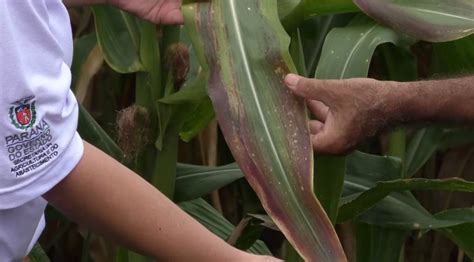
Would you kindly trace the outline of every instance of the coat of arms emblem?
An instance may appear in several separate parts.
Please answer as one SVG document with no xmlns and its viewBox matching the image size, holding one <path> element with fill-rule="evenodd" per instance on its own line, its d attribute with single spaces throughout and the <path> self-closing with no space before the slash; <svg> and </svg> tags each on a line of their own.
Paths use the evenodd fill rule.
<svg viewBox="0 0 474 262">
<path fill-rule="evenodd" d="M 20 100 L 14 103 L 10 108 L 9 112 L 11 121 L 14 126 L 19 129 L 27 129 L 31 127 L 35 124 L 36 120 L 36 111 L 34 97 L 28 97 L 28 98 Z"/>
</svg>

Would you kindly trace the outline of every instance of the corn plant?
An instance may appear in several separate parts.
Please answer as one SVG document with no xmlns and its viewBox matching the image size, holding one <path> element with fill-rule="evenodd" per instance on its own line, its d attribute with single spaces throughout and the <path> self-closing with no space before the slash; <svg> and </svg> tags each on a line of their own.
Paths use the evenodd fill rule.
<svg viewBox="0 0 474 262">
<path fill-rule="evenodd" d="M 399 261 L 404 257 L 418 261 L 430 261 L 449 255 L 427 251 L 424 259 L 410 252 L 408 238 L 423 242 L 432 234 L 449 238 L 456 246 L 458 259 L 465 256 L 474 259 L 474 211 L 471 202 L 452 210 L 450 200 L 440 209 L 425 207 L 419 192 L 430 191 L 465 192 L 472 201 L 474 183 L 462 178 L 472 156 L 473 132 L 468 129 L 439 126 L 423 128 L 403 128 L 383 135 L 380 140 L 370 141 L 348 156 L 338 157 L 313 155 L 307 125 L 308 115 L 303 101 L 293 96 L 283 85 L 283 77 L 290 72 L 320 79 L 341 79 L 371 76 L 388 80 L 407 81 L 434 75 L 446 76 L 474 72 L 474 5 L 470 0 L 413 0 L 409 1 L 371 0 L 217 0 L 213 1 L 185 1 L 183 8 L 186 22 L 184 26 L 156 26 L 108 6 L 71 10 L 75 17 L 76 33 L 73 88 L 82 105 L 79 129 L 82 137 L 136 171 L 214 233 L 241 249 L 260 254 L 272 254 L 290 261 Z M 83 237 L 82 259 L 87 260 L 147 261 L 143 257 L 80 230 Z M 42 243 L 46 251 L 61 244 L 58 240 L 77 231 L 59 215 L 49 210 L 48 217 L 62 226 L 50 229 L 57 236 Z M 458 169 L 449 176 L 436 163 L 447 163 L 450 153 L 463 147 L 470 148 L 455 165 Z M 269 229 L 283 232 L 277 247 L 261 241 L 261 235 L 268 234 Z M 218 143 L 220 135 L 215 133 L 214 117 L 226 143 Z M 217 192 L 238 192 L 239 198 L 225 197 Z M 201 166 L 177 163 L 190 158 Z M 229 163 L 220 167 L 204 166 L 219 163 Z M 243 205 L 237 216 L 234 206 Z M 351 241 L 356 243 L 355 251 L 349 248 Z M 180 139 L 198 147 L 182 144 Z M 432 242 L 434 249 L 442 242 Z M 204 138 L 211 129 L 212 137 Z M 421 47 L 430 46 L 429 53 Z M 339 237 L 334 228 L 337 224 Z"/>
</svg>

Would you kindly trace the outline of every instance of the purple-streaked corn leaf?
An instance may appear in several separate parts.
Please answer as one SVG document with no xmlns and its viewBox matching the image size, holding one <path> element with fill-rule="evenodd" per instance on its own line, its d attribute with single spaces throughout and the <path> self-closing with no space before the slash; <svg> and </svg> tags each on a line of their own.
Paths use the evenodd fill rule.
<svg viewBox="0 0 474 262">
<path fill-rule="evenodd" d="M 209 72 L 209 94 L 213 103 L 219 123 L 228 145 L 250 184 L 256 192 L 267 212 L 298 251 L 308 261 L 346 261 L 344 253 L 330 221 L 313 193 L 313 156 L 304 101 L 295 97 L 284 85 L 283 80 L 286 74 L 296 70 L 288 52 L 289 39 L 278 19 L 276 0 L 228 0 L 197 3 L 184 6 L 185 23 L 204 69 Z"/>
<path fill-rule="evenodd" d="M 407 34 L 417 39 L 433 42 L 441 42 L 459 39 L 474 33 L 474 0 L 353 0 L 363 11 L 376 20 L 389 26 L 396 30 Z"/>
</svg>

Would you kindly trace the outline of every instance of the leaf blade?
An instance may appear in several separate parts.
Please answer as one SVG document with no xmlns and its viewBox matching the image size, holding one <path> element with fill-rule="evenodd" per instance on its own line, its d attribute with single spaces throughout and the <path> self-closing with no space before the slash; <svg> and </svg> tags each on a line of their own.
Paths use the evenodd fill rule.
<svg viewBox="0 0 474 262">
<path fill-rule="evenodd" d="M 295 70 L 288 52 L 289 40 L 278 20 L 275 1 L 231 0 L 185 6 L 186 26 L 195 37 L 193 42 L 203 46 L 204 55 L 200 55 L 204 68 L 210 68 L 209 82 L 210 86 L 208 91 L 215 108 L 216 114 L 227 142 L 248 180 L 259 196 L 265 208 L 289 239 L 307 259 L 322 261 L 345 260 L 343 252 L 334 230 L 312 192 L 312 153 L 306 119 L 304 101 L 295 98 L 283 84 L 283 79 L 286 74 Z M 253 37 L 242 38 L 249 35 Z"/>
</svg>

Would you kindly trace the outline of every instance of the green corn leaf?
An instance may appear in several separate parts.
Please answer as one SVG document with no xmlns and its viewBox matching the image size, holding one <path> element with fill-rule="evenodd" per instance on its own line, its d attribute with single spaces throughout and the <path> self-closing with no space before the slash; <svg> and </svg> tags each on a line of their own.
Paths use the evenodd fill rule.
<svg viewBox="0 0 474 262">
<path fill-rule="evenodd" d="M 460 75 L 465 75 L 474 73 L 474 35 L 455 41 L 443 43 L 437 43 L 433 45 L 432 64 L 431 63 L 432 70 L 432 74 L 444 76 L 449 75 L 453 76 Z"/>
<path fill-rule="evenodd" d="M 357 254 L 357 261 L 370 262 L 399 262 L 402 247 L 408 234 L 407 230 L 400 230 L 396 229 L 379 227 L 362 223 L 357 223 L 355 226 L 355 230 Z"/>
<path fill-rule="evenodd" d="M 325 40 L 329 32 L 336 27 L 344 27 L 351 21 L 354 16 L 353 14 L 340 14 L 342 15 L 337 15 L 319 16 L 313 17 L 303 22 L 299 28 L 301 32 L 303 49 L 304 49 L 305 59 L 308 77 L 313 77 L 320 59 L 323 46 Z"/>
<path fill-rule="evenodd" d="M 143 70 L 138 51 L 139 47 L 137 40 L 137 35 L 136 28 L 128 26 L 132 23 L 138 23 L 134 17 L 130 17 L 130 15 L 112 7 L 99 5 L 93 7 L 93 11 L 95 20 L 97 39 L 100 45 L 106 61 L 115 71 L 122 73 L 130 73 Z"/>
<path fill-rule="evenodd" d="M 261 199 L 263 206 L 293 245 L 307 260 L 326 261 L 344 261 L 345 257 L 334 230 L 313 193 L 312 176 L 312 151 L 307 123 L 304 101 L 293 96 L 283 83 L 283 79 L 286 74 L 295 70 L 288 53 L 289 40 L 278 19 L 276 1 L 232 0 L 228 1 L 215 1 L 184 6 L 185 24 L 195 46 L 204 69 L 209 71 L 209 94 L 213 102 L 218 121 L 229 146 L 247 179 Z"/>
<path fill-rule="evenodd" d="M 203 130 L 208 127 L 210 122 L 215 118 L 215 115 L 212 103 L 208 97 L 200 103 L 197 106 L 186 118 L 182 126 L 181 130 L 179 134 L 181 139 L 186 142 L 191 141 L 195 137 Z"/>
<path fill-rule="evenodd" d="M 411 140 L 408 146 L 406 156 L 406 163 L 404 167 L 403 177 L 406 178 L 412 177 L 417 172 L 421 169 L 437 150 L 443 134 L 443 130 L 438 127 L 428 127 L 430 128 L 425 128 L 418 131 L 416 133 Z"/>
<path fill-rule="evenodd" d="M 402 46 L 406 46 L 410 43 L 410 39 L 401 36 L 390 29 L 384 27 L 376 23 L 365 15 L 362 14 L 355 17 L 348 26 L 331 30 L 326 39 L 321 53 L 321 57 L 315 74 L 317 79 L 343 79 L 357 77 L 366 77 L 368 73 L 371 58 L 376 48 L 383 43 L 391 42 Z M 316 158 L 316 177 L 315 182 L 316 192 L 321 202 L 332 221 L 335 222 L 337 217 L 337 212 L 339 205 L 338 201 L 342 191 L 345 171 L 345 157 L 333 157 L 323 156 Z"/>
<path fill-rule="evenodd" d="M 464 209 L 455 209 L 442 212 L 435 215 L 438 219 L 442 219 L 446 220 L 451 219 L 466 220 L 466 223 L 438 230 L 455 243 L 472 259 L 474 259 L 474 238 L 473 240 L 474 232 L 474 223 L 471 218 L 470 220 L 465 218 L 470 218 L 474 217 L 474 208 L 468 208 Z"/>
<path fill-rule="evenodd" d="M 97 39 L 95 34 L 90 34 L 75 40 L 74 47 L 74 51 L 73 62 L 71 67 L 72 77 L 71 89 L 76 93 L 76 86 L 79 78 L 81 77 L 84 64 L 85 64 L 89 57 L 92 51 L 97 45 Z"/>
<path fill-rule="evenodd" d="M 243 177 L 243 174 L 236 163 L 220 167 L 212 167 L 198 166 L 182 164 L 178 164 L 177 170 L 175 201 L 179 202 L 192 200 L 206 195 Z"/>
<path fill-rule="evenodd" d="M 282 23 L 287 31 L 292 31 L 300 25 L 304 20 L 314 16 L 331 15 L 343 13 L 351 13 L 361 11 L 351 0 L 298 0 L 300 1 L 292 0 L 278 0 L 279 8 L 279 12 Z"/>
<path fill-rule="evenodd" d="M 50 262 L 50 260 L 43 249 L 42 248 L 39 244 L 36 244 L 33 248 L 28 257 L 29 261 L 34 262 Z"/>
<path fill-rule="evenodd" d="M 382 182 L 378 182 L 376 186 L 357 196 L 357 198 L 349 202 L 342 205 L 340 209 L 339 219 L 342 221 L 348 220 L 368 210 L 375 204 L 393 192 L 398 192 L 408 190 L 412 191 L 415 190 L 431 190 L 457 192 L 467 192 L 474 193 L 474 182 L 469 182 L 462 179 L 456 178 L 440 180 L 438 179 L 428 179 L 418 178 L 416 179 L 401 179 Z"/>
<path fill-rule="evenodd" d="M 80 106 L 79 116 L 78 131 L 82 138 L 117 160 L 122 161 L 124 157 L 124 154 L 114 141 L 110 137 L 84 108 Z"/>
<path fill-rule="evenodd" d="M 429 127 L 417 131 L 408 145 L 406 162 L 404 169 L 403 177 L 408 178 L 414 176 L 429 160 L 437 151 L 464 146 L 474 143 L 474 134 L 472 129 L 466 128 L 444 129 L 440 127 Z"/>
<path fill-rule="evenodd" d="M 428 212 L 416 199 L 409 191 L 402 192 L 393 192 L 381 200 L 369 210 L 356 218 L 365 223 L 386 227 L 392 227 L 407 230 L 436 229 L 450 227 L 462 224 L 468 221 L 474 221 L 474 216 L 466 218 L 453 218 L 443 219 L 437 218 Z M 396 158 L 376 156 L 358 152 L 354 152 L 348 159 L 347 173 L 346 175 L 342 203 L 348 203 L 360 196 L 360 194 L 372 188 L 376 187 L 378 182 L 388 181 L 399 178 L 402 171 L 401 162 Z M 472 187 L 472 183 L 467 183 L 464 185 L 456 185 L 456 187 L 468 188 Z M 342 215 L 337 218 L 342 222 L 344 213 L 341 212 Z"/>
<path fill-rule="evenodd" d="M 350 0 L 310 0 L 308 1 L 304 1 L 305 17 L 314 16 L 314 15 L 333 14 L 340 13 L 355 12 L 360 11 L 358 7 Z"/>
<path fill-rule="evenodd" d="M 458 39 L 474 33 L 474 6 L 471 0 L 452 0 L 448 1 L 444 0 L 353 0 L 364 12 L 378 21 L 391 27 L 398 31 L 405 33 L 417 39 L 433 42 L 440 42 Z"/>
<path fill-rule="evenodd" d="M 203 225 L 212 232 L 221 238 L 227 240 L 234 230 L 236 228 L 210 205 L 202 199 L 196 199 L 196 200 L 185 202 L 180 203 L 179 206 Z M 262 241 L 258 240 L 250 247 L 247 251 L 251 253 L 263 255 L 271 255 L 270 251 Z"/>
<path fill-rule="evenodd" d="M 380 45 L 389 42 L 404 47 L 408 47 L 414 40 L 398 34 L 390 29 L 378 24 L 364 15 L 358 15 L 353 19 L 349 25 L 343 28 L 334 28 L 328 35 L 323 46 L 322 55 L 316 73 L 316 78 L 331 79 L 342 79 L 360 77 L 367 77 L 371 59 L 376 48 Z"/>
</svg>

